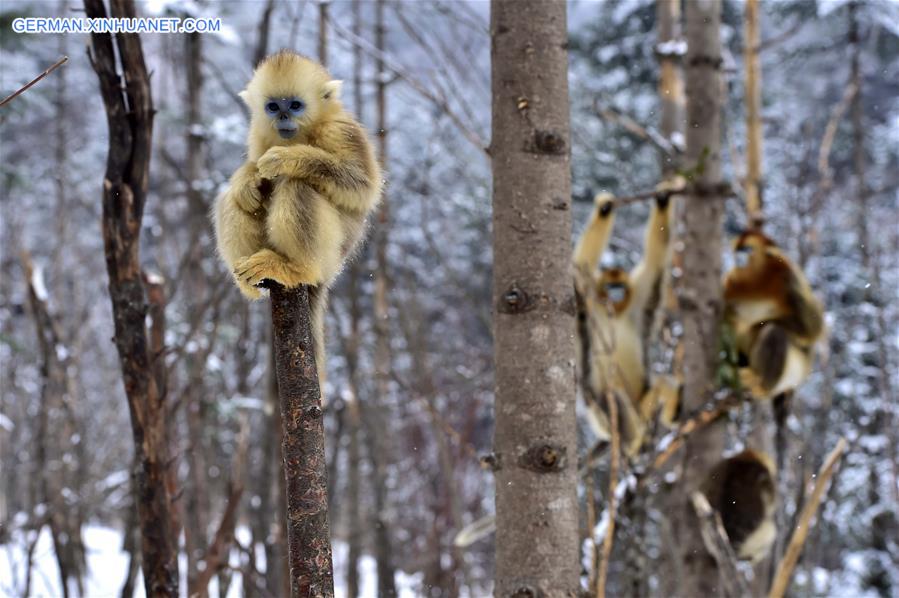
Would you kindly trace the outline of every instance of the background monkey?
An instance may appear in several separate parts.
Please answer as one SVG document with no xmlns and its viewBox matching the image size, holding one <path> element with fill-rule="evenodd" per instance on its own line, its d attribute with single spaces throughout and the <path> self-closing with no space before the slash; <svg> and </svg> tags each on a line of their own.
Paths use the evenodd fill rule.
<svg viewBox="0 0 899 598">
<path fill-rule="evenodd" d="M 703 484 L 702 491 L 713 508 L 719 513 L 731 544 L 738 558 L 755 563 L 764 558 L 776 538 L 775 513 L 775 468 L 770 458 L 764 453 L 748 449 L 736 455 L 723 460 L 711 470 Z"/>
<path fill-rule="evenodd" d="M 325 69 L 317 63 L 287 50 L 266 58 L 257 68 L 246 89 L 240 95 L 251 111 L 247 160 L 232 176 L 228 189 L 215 200 L 214 223 L 219 254 L 234 275 L 235 283 L 248 299 L 260 298 L 259 284 L 270 279 L 290 288 L 303 284 L 309 285 L 317 363 L 320 374 L 324 374 L 323 325 L 327 291 L 363 235 L 367 218 L 381 197 L 381 172 L 366 132 L 342 106 L 339 100 L 340 82 L 333 80 Z"/>
<path fill-rule="evenodd" d="M 802 271 L 790 261 L 768 237 L 755 231 L 743 233 L 735 242 L 736 266 L 726 275 L 724 287 L 725 311 L 727 320 L 733 329 L 741 366 L 740 375 L 741 382 L 756 398 L 767 399 L 796 388 L 810 373 L 812 361 L 812 346 L 822 337 L 824 329 L 823 306 L 814 295 Z"/>
<path fill-rule="evenodd" d="M 595 197 L 595 206 L 588 225 L 577 244 L 573 256 L 579 290 L 587 306 L 586 338 L 578 345 L 588 347 L 589 355 L 581 355 L 579 362 L 585 365 L 583 374 L 595 397 L 603 402 L 610 391 L 619 405 L 619 425 L 627 453 L 634 454 L 642 442 L 645 416 L 641 416 L 641 402 L 648 387 L 644 358 L 642 333 L 645 308 L 661 278 L 667 260 L 670 241 L 671 219 L 670 201 L 667 197 L 657 199 L 652 207 L 644 238 L 644 254 L 640 263 L 629 273 L 619 268 L 605 268 L 597 272 L 596 265 L 609 243 L 614 220 L 614 198 L 607 193 Z M 604 407 L 591 402 L 588 406 L 593 428 L 602 437 L 608 437 L 609 424 Z"/>
</svg>

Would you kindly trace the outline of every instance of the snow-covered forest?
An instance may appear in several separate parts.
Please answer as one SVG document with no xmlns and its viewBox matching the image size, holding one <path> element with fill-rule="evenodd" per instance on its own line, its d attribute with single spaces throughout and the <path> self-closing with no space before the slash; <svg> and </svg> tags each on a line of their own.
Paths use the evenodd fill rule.
<svg viewBox="0 0 899 598">
<path fill-rule="evenodd" d="M 153 507 L 166 525 L 178 588 L 146 589 L 146 595 L 300 596 L 290 582 L 281 414 L 270 301 L 247 302 L 219 257 L 209 212 L 247 156 L 248 108 L 239 96 L 263 57 L 286 47 L 319 61 L 342 83 L 341 102 L 365 127 L 384 170 L 384 192 L 360 251 L 330 289 L 322 385 L 327 509 L 335 585 L 308 596 L 565 596 L 665 596 L 680 595 L 899 596 L 899 4 L 894 0 L 397 0 L 109 0 L 110 15 L 136 4 L 137 17 L 221 18 L 220 32 L 139 34 L 153 106 L 143 217 L 129 221 L 103 183 L 117 159 L 108 99 L 136 84 L 129 76 L 101 92 L 104 53 L 91 34 L 16 33 L 16 18 L 91 16 L 100 0 L 4 0 L 0 5 L 0 96 L 9 97 L 66 55 L 69 59 L 0 109 L 0 596 L 143 596 L 144 578 L 168 547 L 142 538 Z M 642 261 L 646 221 L 672 201 L 673 235 L 641 331 L 647 393 L 670 380 L 678 403 L 638 416 L 641 441 L 634 444 L 608 379 L 594 387 L 584 367 L 601 348 L 589 330 L 618 309 L 584 296 L 570 257 L 581 236 L 601 214 L 603 193 L 614 197 L 615 226 L 601 265 L 629 271 Z M 811 343 L 788 347 L 805 355 L 811 367 L 797 387 L 762 397 L 746 381 L 738 332 L 718 323 L 729 316 L 719 280 L 738 264 L 730 243 L 745 229 L 762 230 L 806 279 L 823 309 L 823 333 Z M 715 505 L 709 523 L 693 512 L 692 498 L 716 463 L 748 449 L 769 456 L 773 535 L 758 558 L 744 559 L 725 506 Z M 120 288 L 109 276 L 129 255 L 114 242 L 139 231 L 138 271 Z M 123 337 L 112 310 L 139 315 L 142 343 Z M 552 203 L 546 219 L 534 219 L 523 196 L 537 172 L 533 193 Z M 508 453 L 533 442 L 542 447 L 543 472 Z M 535 299 L 525 292 L 556 278 L 565 282 Z M 536 148 L 520 148 L 517 133 L 536 130 Z M 130 94 L 125 122 L 134 128 L 139 108 Z M 556 473 L 558 480 L 529 487 L 524 480 Z M 136 379 L 152 406 L 141 412 Z M 510 321 L 544 317 L 525 330 Z"/>
</svg>

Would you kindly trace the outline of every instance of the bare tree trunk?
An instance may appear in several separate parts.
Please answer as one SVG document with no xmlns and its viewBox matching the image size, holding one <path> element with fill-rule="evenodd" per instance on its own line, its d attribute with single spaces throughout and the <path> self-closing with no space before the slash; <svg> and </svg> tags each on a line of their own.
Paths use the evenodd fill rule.
<svg viewBox="0 0 899 598">
<path fill-rule="evenodd" d="M 374 302 L 375 353 L 374 358 L 376 389 L 375 402 L 364 410 L 372 465 L 375 505 L 375 552 L 378 574 L 378 596 L 396 596 L 395 573 L 392 556 L 392 543 L 387 516 L 387 467 L 388 455 L 383 413 L 388 407 L 392 361 L 390 342 L 390 327 L 388 297 L 389 265 L 387 259 L 387 248 L 389 232 L 389 191 L 384 193 L 378 210 L 374 238 L 374 247 L 376 260 Z M 387 73 L 386 66 L 381 58 L 385 49 L 385 0 L 376 0 L 375 46 L 379 52 L 376 90 L 378 151 L 383 173 L 388 171 L 386 84 Z"/>
<path fill-rule="evenodd" d="M 102 219 L 105 250 L 115 327 L 115 340 L 120 360 L 131 419 L 136 454 L 141 465 L 138 471 L 138 504 L 140 519 L 144 581 L 148 596 L 178 596 L 177 538 L 172 525 L 170 497 L 166 485 L 169 463 L 165 395 L 161 392 L 151 371 L 157 356 L 150 353 L 145 322 L 148 309 L 141 276 L 139 254 L 139 236 L 148 183 L 152 133 L 153 109 L 149 80 L 139 35 L 127 33 L 116 34 L 115 43 L 121 63 L 123 79 L 118 74 L 113 39 L 110 34 L 92 33 L 91 38 L 92 60 L 99 79 L 109 127 L 109 151 L 103 188 Z M 135 18 L 136 13 L 132 0 L 111 0 L 112 17 Z M 84 0 L 88 18 L 105 18 L 107 14 L 102 0 Z"/>
<path fill-rule="evenodd" d="M 660 132 L 666 140 L 671 141 L 674 135 L 683 131 L 684 109 L 684 94 L 680 54 L 676 43 L 681 37 L 681 10 L 679 0 L 656 0 L 657 39 L 658 43 L 656 51 L 658 58 L 661 72 L 658 89 L 660 101 Z M 662 173 L 666 176 L 674 173 L 678 166 L 672 157 L 664 155 L 662 163 Z"/>
<path fill-rule="evenodd" d="M 275 355 L 283 434 L 283 458 L 287 491 L 288 549 L 292 598 L 333 597 L 334 591 L 327 490 L 327 464 L 325 456 L 323 414 L 321 395 L 313 347 L 308 287 L 286 289 L 275 283 L 270 283 Z"/>
<path fill-rule="evenodd" d="M 745 96 L 747 139 L 747 168 L 744 184 L 748 219 L 753 227 L 761 227 L 763 221 L 762 204 L 762 138 L 761 115 L 761 79 L 759 53 L 760 36 L 759 13 L 759 0 L 746 0 L 745 8 L 744 51 L 745 75 Z"/>
<path fill-rule="evenodd" d="M 76 488 L 77 463 L 72 453 L 75 449 L 71 441 L 78 428 L 72 403 L 75 394 L 71 378 L 68 373 L 71 361 L 70 354 L 62 339 L 56 322 L 49 311 L 48 298 L 40 296 L 35 279 L 35 272 L 29 255 L 23 253 L 22 262 L 28 284 L 29 303 L 34 320 L 41 357 L 41 376 L 42 380 L 35 438 L 37 443 L 36 450 L 37 477 L 40 487 L 38 502 L 45 505 L 63 594 L 67 598 L 73 589 L 82 595 L 85 558 L 81 536 L 81 526 L 76 506 L 67 504 L 63 490 L 67 488 L 71 491 Z"/>
<path fill-rule="evenodd" d="M 361 445 L 361 420 L 358 371 L 359 348 L 361 344 L 361 333 L 360 329 L 361 313 L 358 286 L 360 275 L 360 264 L 355 260 L 349 267 L 348 279 L 350 308 L 350 329 L 345 356 L 347 363 L 347 375 L 350 387 L 351 397 L 347 408 L 349 443 L 347 451 L 347 489 L 346 493 L 348 541 L 347 578 L 347 598 L 357 598 L 360 592 L 360 579 L 359 564 L 362 553 L 363 532 L 361 518 Z M 362 73 L 363 62 L 361 49 L 358 44 L 353 44 L 353 84 L 355 117 L 361 122 L 363 118 Z M 352 6 L 353 16 L 352 33 L 358 38 L 362 36 L 361 0 L 353 0 Z"/>
<path fill-rule="evenodd" d="M 267 0 L 266 4 L 262 12 L 258 26 L 257 41 L 253 55 L 253 65 L 256 66 L 264 59 L 268 52 L 268 46 L 270 31 L 271 16 L 275 5 L 275 0 Z"/>
<path fill-rule="evenodd" d="M 579 592 L 579 567 L 575 398 L 574 292 L 570 271 L 570 157 L 568 101 L 566 6 L 563 1 L 517 2 L 491 1 L 492 120 L 494 271 L 493 293 L 496 372 L 496 426 L 494 444 L 496 463 L 496 514 L 497 520 L 495 591 L 498 596 L 574 596 Z"/>
<path fill-rule="evenodd" d="M 327 30 L 329 15 L 329 9 L 330 5 L 328 0 L 321 0 L 319 4 L 319 20 L 318 43 L 318 52 L 319 62 L 324 66 L 328 66 L 328 41 Z"/>
<path fill-rule="evenodd" d="M 680 255 L 684 275 L 677 279 L 676 288 L 683 325 L 683 386 L 684 408 L 687 413 L 694 412 L 713 397 L 717 361 L 720 319 L 722 314 L 721 281 L 722 220 L 723 210 L 720 180 L 720 123 L 721 89 L 720 0 L 697 0 L 686 3 L 686 29 L 688 45 L 686 61 L 687 125 L 686 167 L 690 173 L 690 191 L 679 211 Z M 716 561 L 705 548 L 690 498 L 700 487 L 706 475 L 721 456 L 724 446 L 723 423 L 717 423 L 691 434 L 685 444 L 682 474 L 675 517 L 684 568 L 684 585 L 680 589 L 683 596 L 713 596 L 722 592 Z"/>
</svg>

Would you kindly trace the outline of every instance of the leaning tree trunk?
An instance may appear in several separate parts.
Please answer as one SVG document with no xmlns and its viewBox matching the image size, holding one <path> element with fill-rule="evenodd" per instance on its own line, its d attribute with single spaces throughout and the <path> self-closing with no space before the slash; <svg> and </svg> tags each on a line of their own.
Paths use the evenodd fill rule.
<svg viewBox="0 0 899 598">
<path fill-rule="evenodd" d="M 722 313 L 721 280 L 722 221 L 723 207 L 720 171 L 721 44 L 719 39 L 721 0 L 696 0 L 686 3 L 686 30 L 688 45 L 686 58 L 687 130 L 685 167 L 690 174 L 690 190 L 680 214 L 680 256 L 683 274 L 677 280 L 677 291 L 683 326 L 683 396 L 685 413 L 694 412 L 713 397 L 719 336 L 719 325 Z M 692 434 L 686 442 L 676 517 L 684 571 L 684 585 L 680 593 L 685 596 L 715 596 L 722 591 L 714 558 L 707 552 L 700 534 L 698 522 L 690 500 L 691 494 L 698 490 L 709 470 L 722 454 L 724 441 L 723 424 L 718 422 Z"/>
<path fill-rule="evenodd" d="M 494 268 L 493 298 L 496 366 L 495 451 L 497 525 L 495 591 L 497 596 L 573 596 L 579 593 L 579 576 L 575 389 L 574 298 L 569 267 L 571 241 L 569 123 L 568 107 L 566 7 L 564 1 L 514 2 L 495 0 L 491 3 L 492 121 Z"/>
<path fill-rule="evenodd" d="M 148 308 L 139 261 L 139 236 L 147 191 L 152 132 L 153 110 L 150 86 L 139 35 L 126 33 L 116 34 L 115 39 L 109 34 L 93 33 L 91 37 L 92 60 L 99 79 L 109 130 L 109 148 L 102 196 L 102 229 L 115 327 L 115 342 L 119 355 L 132 425 L 135 449 L 138 462 L 137 483 L 143 573 L 147 596 L 178 596 L 177 538 L 171 516 L 171 501 L 166 485 L 169 462 L 169 449 L 167 445 L 165 393 L 158 386 L 152 372 L 157 357 L 149 348 L 146 320 Z M 111 14 L 117 18 L 132 18 L 136 16 L 133 0 L 111 0 Z M 105 18 L 107 14 L 102 0 L 84 0 L 88 18 Z M 122 75 L 117 71 L 116 52 L 119 57 Z"/>
<path fill-rule="evenodd" d="M 752 226 L 760 228 L 763 222 L 762 207 L 762 138 L 761 115 L 761 82 L 759 48 L 760 39 L 759 10 L 759 0 L 747 0 L 745 7 L 744 56 L 745 68 L 745 97 L 747 134 L 746 165 L 747 169 L 744 184 L 748 217 Z"/>
</svg>

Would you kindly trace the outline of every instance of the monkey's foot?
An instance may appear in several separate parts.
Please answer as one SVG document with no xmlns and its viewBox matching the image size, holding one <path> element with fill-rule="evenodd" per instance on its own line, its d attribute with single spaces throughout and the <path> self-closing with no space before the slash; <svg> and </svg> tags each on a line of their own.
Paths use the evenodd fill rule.
<svg viewBox="0 0 899 598">
<path fill-rule="evenodd" d="M 741 387 L 747 389 L 754 398 L 759 399 L 766 399 L 770 398 L 770 393 L 763 385 L 761 377 L 756 374 L 751 368 L 745 367 L 739 369 L 739 377 Z"/>
<path fill-rule="evenodd" d="M 263 249 L 237 263 L 234 272 L 239 281 L 246 285 L 254 287 L 259 285 L 265 280 L 272 280 L 288 288 L 296 287 L 303 284 L 316 285 L 320 283 L 322 279 L 320 268 L 314 265 L 302 266 L 291 262 L 274 251 L 267 249 Z"/>
</svg>

